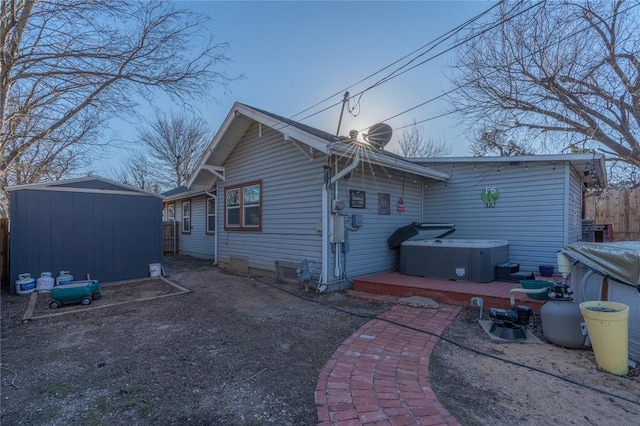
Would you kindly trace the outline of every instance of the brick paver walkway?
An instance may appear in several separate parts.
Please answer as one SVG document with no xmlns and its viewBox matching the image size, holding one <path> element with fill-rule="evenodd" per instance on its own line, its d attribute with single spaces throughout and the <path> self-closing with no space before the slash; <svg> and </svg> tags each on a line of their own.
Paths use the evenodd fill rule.
<svg viewBox="0 0 640 426">
<path fill-rule="evenodd" d="M 458 421 L 438 401 L 429 383 L 428 374 L 429 357 L 439 338 L 435 336 L 413 330 L 382 320 L 384 319 L 440 335 L 461 310 L 459 306 L 443 305 L 438 309 L 414 308 L 402 305 L 394 305 L 391 309 L 364 325 L 342 344 L 320 372 L 315 394 L 317 408 L 318 424 L 323 426 L 330 425 L 459 425 Z"/>
</svg>

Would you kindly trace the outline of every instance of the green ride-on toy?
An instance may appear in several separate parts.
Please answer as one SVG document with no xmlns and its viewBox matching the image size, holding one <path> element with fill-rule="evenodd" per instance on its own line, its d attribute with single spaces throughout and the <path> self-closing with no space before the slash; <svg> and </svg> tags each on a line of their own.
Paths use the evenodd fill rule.
<svg viewBox="0 0 640 426">
<path fill-rule="evenodd" d="M 75 281 L 71 283 L 53 287 L 51 291 L 51 296 L 52 300 L 49 305 L 53 310 L 66 304 L 78 304 L 87 305 L 91 304 L 92 300 L 97 300 L 101 297 L 100 288 L 100 283 L 96 280 L 85 280 L 81 281 Z"/>
</svg>

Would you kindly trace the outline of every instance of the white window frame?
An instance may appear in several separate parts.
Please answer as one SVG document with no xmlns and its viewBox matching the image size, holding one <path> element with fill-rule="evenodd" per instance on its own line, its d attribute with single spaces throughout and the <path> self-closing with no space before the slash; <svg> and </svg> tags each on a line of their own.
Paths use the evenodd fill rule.
<svg viewBox="0 0 640 426">
<path fill-rule="evenodd" d="M 217 201 L 216 197 L 207 197 L 205 201 L 206 205 L 205 210 L 206 210 L 205 221 L 206 221 L 205 226 L 206 234 L 215 234 L 216 230 L 216 207 Z M 210 201 L 214 202 L 213 203 L 213 213 L 209 209 Z M 210 218 L 213 218 L 213 230 L 210 229 L 210 222 L 211 224 Z"/>
<path fill-rule="evenodd" d="M 182 206 L 182 220 L 181 218 L 182 226 L 182 234 L 190 234 L 192 229 L 191 214 L 191 200 L 187 201 L 183 201 Z"/>
</svg>

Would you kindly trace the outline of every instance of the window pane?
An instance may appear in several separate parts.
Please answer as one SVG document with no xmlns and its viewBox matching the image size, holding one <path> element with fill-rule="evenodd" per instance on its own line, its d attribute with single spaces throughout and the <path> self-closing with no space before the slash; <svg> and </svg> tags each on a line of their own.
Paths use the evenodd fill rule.
<svg viewBox="0 0 640 426">
<path fill-rule="evenodd" d="M 245 213 L 244 218 L 245 226 L 259 226 L 260 222 L 259 221 L 259 207 L 246 207 L 244 211 Z"/>
<path fill-rule="evenodd" d="M 243 188 L 244 202 L 245 206 L 250 204 L 254 205 L 259 203 L 260 195 L 260 189 L 259 185 L 254 185 Z"/>
<path fill-rule="evenodd" d="M 207 207 L 206 228 L 206 232 L 211 233 L 215 232 L 215 198 L 207 198 Z"/>
<path fill-rule="evenodd" d="M 227 209 L 227 225 L 230 226 L 239 226 L 240 224 L 240 212 L 239 208 L 235 208 L 231 209 Z"/>
<path fill-rule="evenodd" d="M 238 189 L 234 189 L 226 191 L 226 203 L 227 207 L 239 206 L 240 204 L 240 190 Z"/>
<path fill-rule="evenodd" d="M 175 218 L 175 205 L 172 204 L 168 206 L 168 219 L 170 220 L 174 220 Z"/>
<path fill-rule="evenodd" d="M 183 218 L 183 232 L 190 232 L 190 218 L 186 217 L 188 218 Z"/>
<path fill-rule="evenodd" d="M 186 202 L 184 203 L 183 204 L 183 217 L 190 217 L 190 203 Z"/>
</svg>

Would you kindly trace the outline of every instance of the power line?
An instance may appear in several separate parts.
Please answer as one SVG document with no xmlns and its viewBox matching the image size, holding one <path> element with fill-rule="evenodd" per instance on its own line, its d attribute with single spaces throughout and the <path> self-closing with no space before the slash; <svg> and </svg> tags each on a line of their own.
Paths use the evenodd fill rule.
<svg viewBox="0 0 640 426">
<path fill-rule="evenodd" d="M 432 44 L 438 45 L 445 41 L 485 15 L 501 4 L 506 0 L 501 1 L 451 30 L 429 42 L 419 48 L 377 71 L 349 86 L 344 89 L 337 92 L 310 107 L 305 109 L 290 117 L 292 118 L 296 117 L 303 113 L 308 111 L 334 97 L 355 86 L 360 83 L 365 81 L 405 59 L 413 55 L 417 52 Z M 297 120 L 301 122 L 305 120 L 342 104 L 342 99 L 320 110 L 305 116 Z M 290 126 L 288 123 L 281 122 L 276 124 L 284 124 L 275 130 L 280 130 Z M 393 78 L 394 77 L 387 77 L 384 82 L 376 84 L 375 87 Z M 354 96 L 362 95 L 367 89 L 359 92 Z M 401 66 L 398 70 L 404 68 L 407 64 Z M 433 58 L 420 63 L 424 64 Z M 398 71 L 396 69 L 392 74 Z M 425 53 L 433 49 L 431 48 Z M 417 58 L 414 58 L 410 63 Z"/>
<path fill-rule="evenodd" d="M 295 114 L 288 118 L 292 119 L 318 106 L 334 97 L 339 95 L 346 91 L 382 72 L 396 64 L 411 56 L 430 45 L 434 43 L 434 46 L 418 57 L 422 56 L 443 41 L 448 39 L 472 23 L 476 21 L 504 2 L 506 0 L 502 0 L 488 9 L 473 17 L 449 31 L 409 53 L 388 65 L 378 70 L 364 78 L 331 95 L 315 104 Z M 343 102 L 341 101 L 330 106 L 329 109 Z M 318 112 L 319 113 L 327 110 L 329 108 L 326 108 Z M 304 117 L 301 121 L 308 117 Z"/>
<path fill-rule="evenodd" d="M 528 8 L 513 15 L 505 19 L 502 19 L 481 31 L 459 42 L 445 50 L 432 56 L 411 67 L 400 72 L 396 72 L 409 64 L 406 64 L 379 81 L 354 95 L 352 97 L 362 96 L 366 92 L 404 74 L 409 71 L 418 67 L 468 42 L 503 24 L 535 7 L 536 7 L 545 2 L 544 0 L 533 5 Z M 300 121 L 303 121 L 307 119 L 334 107 L 341 104 L 342 100 L 333 104 L 321 110 L 303 117 Z M 489 9 L 482 13 L 479 17 L 485 14 L 498 5 L 494 5 Z M 464 25 L 465 26 L 478 19 L 477 19 L 467 21 Z M 379 70 L 374 75 L 380 72 Z M 432 49 L 429 49 L 426 53 Z M 394 64 L 398 62 L 397 60 Z M 383 70 L 387 68 L 386 66 Z"/>
<path fill-rule="evenodd" d="M 415 106 L 394 115 L 382 121 L 388 121 L 434 101 L 450 94 L 465 87 L 465 85 L 458 85 L 445 92 Z M 590 24 L 586 27 L 568 34 L 564 37 L 546 47 L 542 47 L 523 57 L 523 58 L 528 58 L 550 47 L 557 45 L 594 27 L 594 24 Z M 506 68 L 515 64 L 517 62 L 510 62 L 482 76 L 470 81 L 471 83 L 476 82 L 487 76 L 498 72 Z M 416 122 L 416 124 L 424 122 L 459 111 L 462 109 L 457 109 L 450 112 L 444 113 L 437 116 L 427 118 Z M 621 14 L 640 6 L 639 2 L 623 10 L 616 13 Z M 392 130 L 398 130 L 414 125 L 413 124 L 400 127 Z M 615 14 L 605 18 L 608 19 L 612 18 Z"/>
<path fill-rule="evenodd" d="M 484 34 L 502 24 L 509 21 L 514 18 L 543 3 L 543 0 L 528 8 L 506 19 L 498 21 L 489 27 L 461 41 L 439 53 L 433 55 L 421 62 L 401 72 L 396 72 L 409 64 L 406 64 L 379 81 L 363 90 L 350 97 L 362 96 L 366 92 L 379 86 L 413 69 L 423 65 L 468 42 Z M 330 109 L 342 103 L 342 101 L 333 104 L 312 114 L 310 114 L 300 119 L 300 121 L 303 121 Z M 485 11 L 475 19 L 467 21 L 464 25 L 465 26 L 487 13 L 499 5 L 495 5 Z M 387 68 L 388 66 L 373 74 L 374 75 Z M 393 63 L 395 64 L 403 59 L 401 59 Z M 417 58 L 416 58 L 409 62 L 410 63 Z M 429 49 L 426 53 L 432 49 Z"/>
<path fill-rule="evenodd" d="M 387 82 L 440 56 L 474 39 L 503 24 L 533 8 L 545 2 L 545 0 L 543 0 L 507 18 L 499 20 L 493 24 L 479 32 L 468 37 L 447 49 L 424 60 L 408 69 L 398 73 L 395 72 L 403 68 L 408 64 L 403 65 L 384 79 L 373 85 L 355 94 L 352 97 L 360 96 L 367 91 Z M 504 2 L 500 2 L 469 20 L 452 30 L 439 37 L 408 55 L 404 57 L 364 79 L 355 84 L 357 84 L 386 69 L 425 47 L 444 37 L 453 31 L 458 32 L 462 29 L 486 14 Z M 342 100 L 306 116 L 297 121 L 303 121 L 337 106 L 342 104 Z M 405 113 L 410 111 L 444 96 L 452 92 L 449 91 L 404 112 Z M 275 130 L 280 130 L 289 126 L 289 124 L 283 123 L 285 125 Z M 330 97 L 325 99 L 325 101 L 336 95 L 335 94 Z M 305 109 L 306 112 L 313 107 Z M 320 105 L 323 101 L 315 105 Z M 393 117 L 402 115 L 401 113 Z M 301 113 L 297 113 L 294 117 Z"/>
</svg>

